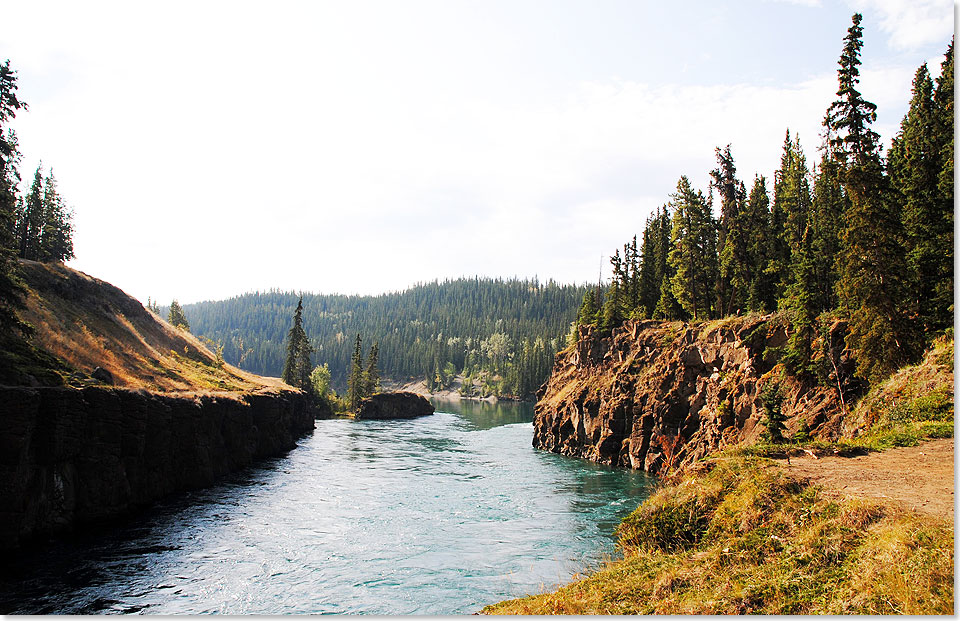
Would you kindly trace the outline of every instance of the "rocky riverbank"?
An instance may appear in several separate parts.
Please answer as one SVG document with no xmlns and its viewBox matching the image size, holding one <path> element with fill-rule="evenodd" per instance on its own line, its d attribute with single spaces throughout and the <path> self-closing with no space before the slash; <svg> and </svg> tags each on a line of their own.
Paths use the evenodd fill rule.
<svg viewBox="0 0 960 621">
<path fill-rule="evenodd" d="M 0 411 L 4 412 L 0 433 L 0 497 L 4 498 L 0 513 L 0 549 L 13 548 L 37 537 L 71 531 L 80 526 L 121 516 L 168 494 L 206 486 L 260 458 L 282 454 L 296 446 L 296 440 L 314 429 L 314 416 L 305 394 L 291 390 L 173 395 L 104 387 L 73 388 L 65 387 L 0 387 Z"/>
<path fill-rule="evenodd" d="M 731 318 L 710 323 L 688 324 L 653 321 L 632 321 L 605 337 L 588 327 L 583 327 L 577 345 L 558 354 L 550 380 L 541 390 L 536 408 L 534 446 L 557 453 L 655 473 L 682 466 L 725 447 L 756 440 L 764 430 L 762 389 L 776 382 L 783 398 L 781 406 L 788 435 L 803 429 L 813 438 L 834 439 L 841 434 L 846 403 L 863 387 L 853 378 L 854 360 L 842 344 L 846 326 L 839 321 L 830 328 L 824 355 L 829 355 L 832 372 L 828 382 L 802 381 L 781 371 L 780 356 L 788 337 L 786 322 L 776 315 Z"/>
</svg>

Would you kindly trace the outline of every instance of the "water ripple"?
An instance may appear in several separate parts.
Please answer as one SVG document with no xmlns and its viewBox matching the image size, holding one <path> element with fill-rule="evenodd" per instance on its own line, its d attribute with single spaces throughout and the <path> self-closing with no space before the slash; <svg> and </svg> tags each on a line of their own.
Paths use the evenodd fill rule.
<svg viewBox="0 0 960 621">
<path fill-rule="evenodd" d="M 651 481 L 643 475 L 535 451 L 530 447 L 532 408 L 523 404 L 441 403 L 437 415 L 411 421 L 318 421 L 315 432 L 285 458 L 270 459 L 213 487 L 160 504 L 116 532 L 100 532 L 53 544 L 0 566 L 0 613 L 27 614 L 208 614 L 366 613 L 381 615 L 470 613 L 489 603 L 551 588 L 614 554 L 612 532 L 616 525 L 648 492 Z"/>
</svg>

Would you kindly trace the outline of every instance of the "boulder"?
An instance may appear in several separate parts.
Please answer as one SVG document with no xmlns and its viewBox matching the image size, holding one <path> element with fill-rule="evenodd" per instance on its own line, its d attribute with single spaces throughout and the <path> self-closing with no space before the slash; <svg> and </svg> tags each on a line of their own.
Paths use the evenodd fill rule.
<svg viewBox="0 0 960 621">
<path fill-rule="evenodd" d="M 423 396 L 409 392 L 390 392 L 377 394 L 363 400 L 360 404 L 355 417 L 359 419 L 373 420 L 405 418 L 411 418 L 433 414 L 434 406 Z"/>
</svg>

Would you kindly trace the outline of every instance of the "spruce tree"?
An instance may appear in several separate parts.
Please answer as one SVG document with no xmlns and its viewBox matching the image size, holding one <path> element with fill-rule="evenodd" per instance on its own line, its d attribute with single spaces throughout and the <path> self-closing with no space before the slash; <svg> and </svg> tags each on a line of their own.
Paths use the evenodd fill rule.
<svg viewBox="0 0 960 621">
<path fill-rule="evenodd" d="M 715 289 L 718 277 L 719 267 L 717 252 L 717 226 L 702 192 L 694 191 L 687 177 L 683 176 L 679 181 L 676 193 L 672 195 L 673 227 L 671 242 L 672 247 L 668 259 L 673 271 L 671 286 L 674 297 L 685 313 L 694 319 L 707 319 L 714 316 L 715 300 Z"/>
<path fill-rule="evenodd" d="M 766 312 L 774 309 L 775 293 L 770 274 L 766 269 L 769 263 L 772 240 L 769 205 L 770 201 L 764 176 L 756 176 L 747 201 L 744 216 L 747 240 L 746 246 L 747 273 L 749 280 L 747 298 L 747 309 L 751 311 Z"/>
<path fill-rule="evenodd" d="M 736 179 L 736 169 L 729 145 L 724 149 L 716 148 L 718 167 L 711 172 L 712 180 L 711 187 L 719 192 L 721 207 L 721 214 L 718 230 L 719 268 L 719 280 L 718 284 L 719 302 L 718 309 L 721 315 L 729 315 L 746 309 L 751 278 L 747 247 L 750 242 L 750 233 L 744 212 L 746 199 L 744 185 Z"/>
<path fill-rule="evenodd" d="M 18 186 L 20 181 L 19 168 L 20 156 L 16 135 L 7 124 L 15 118 L 18 111 L 27 109 L 27 105 L 18 98 L 16 72 L 10 69 L 10 61 L 8 60 L 0 66 L 0 340 L 16 331 L 26 333 L 31 330 L 16 314 L 17 309 L 23 306 L 22 295 L 24 290 L 16 274 L 17 266 L 15 257 L 18 253 L 17 242 L 12 235 L 16 219 Z"/>
<path fill-rule="evenodd" d="M 672 228 L 672 219 L 665 205 L 647 219 L 643 234 L 640 252 L 641 256 L 639 286 L 640 304 L 643 309 L 643 317 L 654 317 L 661 297 L 661 289 L 668 272 L 668 258 Z"/>
<path fill-rule="evenodd" d="M 44 219 L 43 188 L 42 168 L 38 166 L 30 189 L 22 204 L 18 217 L 18 221 L 16 225 L 16 231 L 19 238 L 19 257 L 34 260 L 41 260 L 41 238 Z"/>
<path fill-rule="evenodd" d="M 887 168 L 894 197 L 901 204 L 907 253 L 906 258 L 913 286 L 912 297 L 921 314 L 928 334 L 933 334 L 953 324 L 952 309 L 953 251 L 953 216 L 952 191 L 947 201 L 939 182 L 943 167 L 941 152 L 948 139 L 941 134 L 940 119 L 934 101 L 934 85 L 924 64 L 918 69 L 913 84 L 910 107 L 901 124 L 901 128 L 890 149 Z M 952 146 L 952 126 L 950 132 Z"/>
<path fill-rule="evenodd" d="M 813 278 L 812 305 L 817 313 L 836 308 L 838 302 L 836 292 L 838 275 L 837 268 L 837 260 L 840 250 L 840 237 L 848 202 L 842 183 L 842 167 L 834 158 L 826 146 L 814 181 L 812 208 L 810 220 L 812 237 L 809 257 L 812 262 Z"/>
<path fill-rule="evenodd" d="M 43 218 L 40 243 L 40 260 L 46 262 L 64 262 L 74 257 L 73 244 L 73 231 L 72 214 L 67 208 L 57 189 L 56 181 L 51 170 L 44 180 L 43 187 Z"/>
<path fill-rule="evenodd" d="M 876 105 L 865 101 L 857 90 L 862 41 L 861 16 L 855 13 L 840 60 L 838 100 L 830 106 L 825 123 L 830 134 L 829 140 L 836 160 L 844 167 L 843 185 L 850 204 L 845 213 L 839 260 L 838 295 L 850 319 L 849 343 L 858 350 L 858 374 L 872 384 L 879 382 L 895 369 L 916 359 L 922 349 L 922 336 L 917 320 L 916 305 L 912 303 L 907 271 L 903 258 L 904 248 L 901 232 L 902 223 L 898 203 L 890 194 L 880 157 L 878 136 L 869 126 L 876 117 Z"/>
<path fill-rule="evenodd" d="M 378 367 L 379 347 L 379 343 L 374 343 L 369 352 L 367 364 L 364 374 L 364 396 L 370 396 L 380 391 L 380 375 Z"/>
<path fill-rule="evenodd" d="M 596 293 L 592 290 L 588 290 L 584 292 L 583 299 L 577 317 L 577 325 L 594 325 L 597 320 L 597 315 L 598 309 L 596 301 Z"/>
<path fill-rule="evenodd" d="M 175 298 L 171 303 L 168 313 L 168 323 L 173 326 L 184 330 L 188 332 L 190 331 L 190 326 L 180 304 Z"/>
<path fill-rule="evenodd" d="M 809 181 L 809 170 L 797 136 L 792 141 L 788 129 L 783 149 L 780 168 L 777 172 L 774 190 L 774 203 L 772 213 L 772 243 L 771 254 L 772 264 L 767 267 L 773 279 L 777 304 L 784 297 L 794 275 L 792 267 L 795 254 L 799 252 L 805 236 L 812 203 Z"/>
<path fill-rule="evenodd" d="M 287 354 L 283 370 L 282 377 L 284 382 L 294 387 L 306 390 L 310 387 L 310 375 L 312 368 L 310 357 L 313 351 L 302 325 L 302 314 L 303 308 L 301 295 L 295 310 L 293 325 L 288 333 L 287 342 Z"/>
<path fill-rule="evenodd" d="M 364 394 L 365 390 L 363 371 L 362 342 L 361 335 L 358 333 L 356 337 L 354 354 L 351 359 L 350 368 L 348 375 L 347 390 L 347 400 L 348 406 L 351 411 L 355 411 L 361 401 L 366 395 Z M 436 375 L 438 372 L 438 365 L 435 360 L 434 366 Z"/>
</svg>

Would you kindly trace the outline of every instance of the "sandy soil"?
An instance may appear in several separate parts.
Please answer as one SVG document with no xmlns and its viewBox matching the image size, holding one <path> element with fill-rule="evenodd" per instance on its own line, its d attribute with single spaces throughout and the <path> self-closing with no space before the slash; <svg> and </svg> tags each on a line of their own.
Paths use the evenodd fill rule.
<svg viewBox="0 0 960 621">
<path fill-rule="evenodd" d="M 928 441 L 916 447 L 898 448 L 862 456 L 845 458 L 833 456 L 816 459 L 808 456 L 791 458 L 789 466 L 784 460 L 783 465 L 794 475 L 822 486 L 825 493 L 841 497 L 872 497 L 896 501 L 905 508 L 954 520 L 954 439 Z"/>
</svg>

